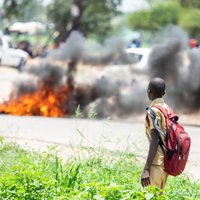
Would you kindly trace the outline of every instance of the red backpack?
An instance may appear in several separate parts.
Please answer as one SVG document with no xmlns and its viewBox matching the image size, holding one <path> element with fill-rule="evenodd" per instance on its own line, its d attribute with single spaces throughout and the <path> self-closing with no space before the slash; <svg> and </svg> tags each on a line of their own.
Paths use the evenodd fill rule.
<svg viewBox="0 0 200 200">
<path fill-rule="evenodd" d="M 161 111 L 165 117 L 166 121 L 166 128 L 167 132 L 163 133 L 162 129 L 159 127 L 157 119 L 155 114 L 151 108 L 148 109 L 148 113 L 149 113 L 153 120 L 154 125 L 158 132 L 165 135 L 165 145 L 161 138 L 159 134 L 160 139 L 159 143 L 164 154 L 164 163 L 165 171 L 170 175 L 175 176 L 180 175 L 183 171 L 186 165 L 188 159 L 190 148 L 191 143 L 191 139 L 185 131 L 182 125 L 181 125 L 176 121 L 178 121 L 178 117 L 173 111 L 170 107 L 169 112 L 169 113 L 160 105 L 159 106 L 158 104 L 153 106 L 155 107 Z"/>
</svg>

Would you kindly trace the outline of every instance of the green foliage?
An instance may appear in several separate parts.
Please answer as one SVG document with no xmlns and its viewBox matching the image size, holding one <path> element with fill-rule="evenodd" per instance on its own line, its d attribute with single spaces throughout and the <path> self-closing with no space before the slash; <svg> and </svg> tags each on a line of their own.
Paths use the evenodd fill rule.
<svg viewBox="0 0 200 200">
<path fill-rule="evenodd" d="M 130 28 L 137 29 L 147 30 L 151 29 L 150 24 L 150 11 L 148 10 L 139 10 L 141 11 L 137 11 L 129 15 L 128 14 L 127 21 L 128 25 Z"/>
<path fill-rule="evenodd" d="M 72 3 L 72 0 L 68 0 L 67 2 L 64 0 L 53 0 L 51 4 L 49 4 L 48 9 L 48 13 L 47 11 L 48 16 L 52 21 L 55 25 L 56 27 L 54 28 L 58 30 L 61 27 L 62 25 L 65 30 L 67 25 L 67 24 L 71 18 L 70 11 L 70 7 Z"/>
<path fill-rule="evenodd" d="M 141 169 L 133 154 L 126 154 L 118 152 L 111 152 L 105 151 L 101 154 L 94 155 L 92 148 L 89 156 L 79 160 L 76 157 L 70 158 L 65 162 L 54 153 L 49 152 L 40 154 L 23 150 L 16 145 L 3 143 L 0 148 L 0 200 L 7 199 L 12 200 L 16 199 L 25 200 L 40 200 L 48 199 L 63 200 L 67 199 L 74 200 L 134 200 L 167 200 L 171 199 L 176 200 L 194 200 L 200 199 L 200 185 L 197 183 L 192 183 L 188 177 L 184 176 L 177 178 L 169 178 L 166 190 L 163 195 L 161 190 L 153 186 L 142 189 L 139 182 L 140 179 Z"/>
<path fill-rule="evenodd" d="M 96 117 L 98 113 L 96 111 L 96 105 L 92 106 L 89 110 L 89 111 L 87 115 L 88 119 L 95 119 L 95 117 Z M 80 105 L 78 105 L 75 111 L 75 117 L 78 118 L 82 118 L 83 116 L 83 114 L 81 110 Z"/>
<path fill-rule="evenodd" d="M 96 111 L 96 105 L 95 105 L 92 107 L 91 108 L 88 113 L 88 118 L 91 119 L 95 119 L 95 118 L 98 114 Z"/>
<path fill-rule="evenodd" d="M 132 13 L 128 15 L 127 20 L 128 26 L 134 29 L 140 29 L 150 31 L 156 31 L 169 24 L 173 24 L 178 25 L 184 29 L 188 31 L 189 34 L 193 37 L 197 37 L 200 33 L 200 26 L 199 22 L 200 16 L 200 1 L 198 0 L 179 0 L 171 1 L 173 0 L 160 1 L 152 0 L 154 1 L 149 1 L 153 4 L 152 5 L 149 9 L 141 10 Z"/>
<path fill-rule="evenodd" d="M 41 20 L 41 17 L 44 13 L 44 9 L 39 0 L 30 0 L 32 1 L 26 0 L 5 0 L 3 4 L 4 13 L 4 17 L 12 21 L 26 21 Z M 42 9 L 42 13 L 41 11 Z"/>
<path fill-rule="evenodd" d="M 192 35 L 195 36 L 195 35 L 199 35 L 200 33 L 200 25 L 199 21 L 200 17 L 200 10 L 196 8 L 186 8 L 188 9 L 183 9 L 182 12 L 182 16 L 181 14 L 182 18 L 181 16 L 180 23 L 178 23 Z"/>
<path fill-rule="evenodd" d="M 170 199 L 177 200 L 196 200 L 200 199 L 200 192 L 198 188 L 199 188 L 199 184 L 198 183 L 194 183 L 194 185 L 189 178 L 185 175 L 181 176 L 183 177 L 169 177 L 168 182 L 167 189 L 166 193 L 169 195 Z"/>
<path fill-rule="evenodd" d="M 121 0 L 103 0 L 99 1 L 89 0 L 85 0 L 86 4 L 86 8 L 84 12 L 83 11 L 82 19 L 83 29 L 84 29 L 86 33 L 99 36 L 100 38 L 104 37 L 108 34 L 111 29 L 111 25 L 110 22 L 113 16 L 114 17 L 118 13 L 116 9 L 119 4 L 120 4 Z"/>
<path fill-rule="evenodd" d="M 75 111 L 75 117 L 77 118 L 81 118 L 83 115 L 80 108 L 80 105 L 78 105 Z"/>
<path fill-rule="evenodd" d="M 171 3 L 166 3 L 164 4 L 158 4 L 153 7 L 150 13 L 150 18 L 151 26 L 153 30 L 159 30 L 160 28 L 169 24 L 177 24 L 178 20 L 179 20 L 180 8 L 178 5 L 179 4 Z"/>
<path fill-rule="evenodd" d="M 200 1 L 198 0 L 178 0 L 183 7 L 189 7 L 200 8 Z"/>
<path fill-rule="evenodd" d="M 136 29 L 140 29 L 154 31 L 158 30 L 164 26 L 165 26 L 169 24 L 177 24 L 179 19 L 180 12 L 180 8 L 178 4 L 170 2 L 165 2 L 167 3 L 161 3 L 153 5 L 151 9 L 148 9 L 135 12 L 130 14 L 127 19 L 128 23 L 130 27 Z"/>
<path fill-rule="evenodd" d="M 75 22 L 77 26 L 75 27 L 79 26 L 79 29 L 86 35 L 92 35 L 100 37 L 98 38 L 104 37 L 108 34 L 111 29 L 111 25 L 110 22 L 113 16 L 114 17 L 117 13 L 118 15 L 117 7 L 121 2 L 121 0 L 103 0 L 99 1 L 89 0 L 81 0 L 83 1 L 79 2 L 80 6 L 80 13 L 81 17 Z M 72 28 L 73 24 L 73 17 L 72 17 L 70 12 L 70 8 L 74 1 L 72 0 L 67 1 L 63 0 L 55 0 L 49 5 L 48 10 L 48 14 L 50 21 L 51 19 L 54 24 L 55 22 L 55 29 L 61 33 L 62 34 L 65 30 L 66 32 L 66 26 L 71 32 L 70 28 Z"/>
<path fill-rule="evenodd" d="M 3 9 L 4 7 L 5 14 L 4 14 L 6 18 L 12 17 L 19 16 L 22 8 L 24 8 L 27 2 L 28 1 L 22 0 L 18 1 L 14 0 L 5 0 L 3 4 Z"/>
</svg>

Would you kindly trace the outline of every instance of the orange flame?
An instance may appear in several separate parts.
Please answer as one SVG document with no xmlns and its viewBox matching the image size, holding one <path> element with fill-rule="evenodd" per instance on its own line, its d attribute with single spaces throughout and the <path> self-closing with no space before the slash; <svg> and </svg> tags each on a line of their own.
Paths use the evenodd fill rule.
<svg viewBox="0 0 200 200">
<path fill-rule="evenodd" d="M 68 87 L 64 86 L 55 87 L 51 86 L 40 86 L 38 90 L 32 93 L 27 93 L 20 96 L 18 98 L 10 97 L 10 101 L 0 104 L 0 112 L 8 114 L 18 115 L 22 116 L 23 115 L 29 116 L 33 115 L 40 116 L 61 117 L 62 117 L 67 114 L 67 104 L 69 91 Z"/>
</svg>

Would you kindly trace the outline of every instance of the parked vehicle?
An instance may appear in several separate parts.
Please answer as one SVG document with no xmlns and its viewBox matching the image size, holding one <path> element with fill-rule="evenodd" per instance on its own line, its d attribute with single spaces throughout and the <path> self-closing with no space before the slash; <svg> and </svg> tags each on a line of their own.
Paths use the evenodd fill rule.
<svg viewBox="0 0 200 200">
<path fill-rule="evenodd" d="M 148 62 L 149 56 L 152 50 L 151 48 L 129 48 L 125 50 L 128 55 L 130 60 L 134 62 L 137 67 L 138 65 L 138 69 L 141 69 L 142 70 L 147 68 L 148 66 Z"/>
<path fill-rule="evenodd" d="M 20 71 L 21 71 L 25 64 L 29 56 L 28 53 L 20 49 L 17 49 L 13 48 L 12 43 L 11 45 L 10 37 L 6 35 L 2 35 L 1 37 L 0 35 L 0 64 L 2 65 L 15 67 Z"/>
</svg>

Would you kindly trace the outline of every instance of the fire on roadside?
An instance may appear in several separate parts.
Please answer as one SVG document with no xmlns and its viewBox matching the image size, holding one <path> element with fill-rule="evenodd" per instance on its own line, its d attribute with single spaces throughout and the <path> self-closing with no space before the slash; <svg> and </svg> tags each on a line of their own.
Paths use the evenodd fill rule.
<svg viewBox="0 0 200 200">
<path fill-rule="evenodd" d="M 58 117 L 62 117 L 68 113 L 67 104 L 68 100 L 69 90 L 67 86 L 53 86 L 42 84 L 41 84 L 37 90 L 31 93 L 25 93 L 15 97 L 15 94 L 12 94 L 10 98 L 7 102 L 0 104 L 0 112 L 2 113 L 16 115 L 20 116 L 24 115 L 29 116 L 39 116 Z"/>
</svg>

